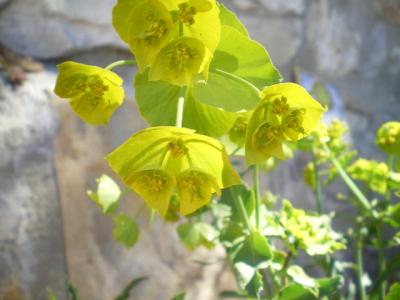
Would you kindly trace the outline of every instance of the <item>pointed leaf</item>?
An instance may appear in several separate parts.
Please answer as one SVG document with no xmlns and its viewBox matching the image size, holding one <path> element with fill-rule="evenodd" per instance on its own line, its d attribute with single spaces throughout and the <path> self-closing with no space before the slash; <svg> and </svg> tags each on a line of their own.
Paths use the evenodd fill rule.
<svg viewBox="0 0 400 300">
<path fill-rule="evenodd" d="M 130 248 L 135 245 L 139 237 L 139 228 L 135 220 L 125 215 L 121 214 L 114 218 L 114 224 L 113 235 L 116 240 L 126 247 Z"/>
</svg>

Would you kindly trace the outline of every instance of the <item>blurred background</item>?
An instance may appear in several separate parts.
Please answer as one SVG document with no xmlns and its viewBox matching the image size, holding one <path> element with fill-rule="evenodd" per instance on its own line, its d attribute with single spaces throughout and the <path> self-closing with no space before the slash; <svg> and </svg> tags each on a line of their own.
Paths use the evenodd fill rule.
<svg viewBox="0 0 400 300">
<path fill-rule="evenodd" d="M 133 133 L 146 126 L 136 111 L 132 81 L 135 69 L 124 67 L 116 70 L 125 80 L 127 99 L 122 108 L 117 111 L 108 127 L 92 127 L 84 124 L 70 110 L 66 102 L 56 98 L 52 92 L 56 76 L 56 63 L 69 60 L 105 66 L 115 60 L 131 58 L 126 46 L 119 40 L 111 25 L 112 0 L 0 0 L 0 299 L 46 299 L 46 288 L 50 288 L 59 295 L 65 296 L 64 282 L 68 279 L 78 288 L 82 299 L 112 299 L 133 277 L 150 276 L 149 280 L 134 290 L 132 299 L 166 300 L 180 291 L 187 291 L 189 300 L 217 299 L 217 292 L 234 287 L 234 282 L 223 260 L 223 250 L 189 252 L 180 244 L 173 225 L 157 220 L 151 232 L 147 227 L 147 215 L 139 216 L 142 229 L 139 243 L 131 250 L 125 249 L 112 240 L 112 224 L 86 196 L 86 189 L 95 187 L 95 179 L 103 173 L 112 174 L 102 157 Z M 265 46 L 287 81 L 292 81 L 295 68 L 299 72 L 302 84 L 309 87 L 317 82 L 325 86 L 333 104 L 333 115 L 346 120 L 349 124 L 354 145 L 362 155 L 370 158 L 379 154 L 374 143 L 374 133 L 382 122 L 400 118 L 400 0 L 224 0 L 225 4 L 239 15 L 253 37 Z M 272 190 L 285 196 L 304 208 L 314 208 L 312 192 L 303 184 L 302 173 L 307 159 L 300 154 L 295 159 L 281 165 L 265 182 Z M 346 190 L 337 183 L 324 207 L 325 211 L 337 211 L 336 230 L 344 230 L 352 217 L 349 206 L 335 200 L 335 193 Z M 142 201 L 129 195 L 122 204 L 125 211 L 134 213 Z M 195 261 L 205 261 L 209 264 L 200 264 Z"/>
</svg>

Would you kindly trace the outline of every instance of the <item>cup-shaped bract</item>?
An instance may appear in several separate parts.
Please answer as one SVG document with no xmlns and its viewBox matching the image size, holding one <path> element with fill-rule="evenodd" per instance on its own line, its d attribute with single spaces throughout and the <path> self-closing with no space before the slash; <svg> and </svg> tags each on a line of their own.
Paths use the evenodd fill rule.
<svg viewBox="0 0 400 300">
<path fill-rule="evenodd" d="M 176 22 L 180 28 L 179 36 L 196 38 L 202 41 L 207 49 L 213 54 L 219 43 L 221 31 L 221 25 L 218 6 L 215 0 L 166 0 L 165 3 L 171 13 L 174 22 Z"/>
<path fill-rule="evenodd" d="M 219 194 L 221 189 L 240 183 L 240 178 L 231 165 L 223 145 L 211 138 L 203 135 L 197 134 L 191 129 L 162 126 L 145 129 L 135 134 L 106 157 L 112 169 L 121 177 L 122 181 L 130 187 L 142 197 L 151 208 L 155 209 L 163 218 L 167 214 L 171 199 L 175 192 L 178 197 L 180 214 L 185 215 L 192 213 L 209 202 L 213 193 Z"/>
<path fill-rule="evenodd" d="M 69 99 L 71 108 L 86 122 L 95 125 L 107 124 L 113 113 L 123 102 L 124 98 L 123 80 L 118 75 L 111 71 L 95 66 L 68 61 L 58 65 L 58 75 L 54 91 L 59 97 Z"/>
<path fill-rule="evenodd" d="M 400 122 L 396 121 L 391 121 L 383 124 L 381 126 L 378 130 L 376 136 L 376 142 L 381 149 L 386 152 L 390 154 L 394 154 L 395 155 L 400 156 Z"/>
<path fill-rule="evenodd" d="M 308 135 L 317 128 L 326 109 L 318 102 L 301 86 L 293 83 L 280 83 L 265 88 L 261 93 L 261 100 L 251 116 L 246 134 L 246 161 L 249 165 L 263 162 L 270 157 L 275 157 L 281 159 L 285 159 L 285 157 L 282 146 L 285 141 L 296 141 Z"/>
<path fill-rule="evenodd" d="M 247 128 L 251 114 L 251 112 L 247 112 L 245 113 L 239 113 L 236 119 L 234 124 L 230 130 L 228 134 L 231 141 L 240 147 L 244 146 L 245 142 Z"/>
<path fill-rule="evenodd" d="M 170 41 L 174 34 L 174 25 L 170 13 L 162 2 L 157 0 L 148 0 L 135 7 L 129 17 L 128 22 L 125 26 L 130 26 L 128 41 L 131 50 L 134 54 L 140 71 L 142 72 L 149 66 L 153 64 L 158 54 L 165 45 Z"/>
<path fill-rule="evenodd" d="M 187 86 L 191 84 L 194 78 L 199 76 L 202 79 L 206 79 L 208 75 L 208 68 L 212 58 L 210 53 L 208 50 L 200 40 L 192 38 L 179 38 L 166 45 L 160 52 L 157 57 L 154 64 L 150 69 L 149 74 L 149 80 L 153 81 L 160 80 L 166 81 L 174 85 L 183 86 Z"/>
</svg>

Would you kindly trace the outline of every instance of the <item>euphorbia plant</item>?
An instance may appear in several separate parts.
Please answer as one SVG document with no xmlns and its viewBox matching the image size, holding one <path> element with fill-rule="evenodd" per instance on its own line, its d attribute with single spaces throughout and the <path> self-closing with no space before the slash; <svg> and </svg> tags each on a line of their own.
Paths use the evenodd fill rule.
<svg viewBox="0 0 400 300">
<path fill-rule="evenodd" d="M 191 249 L 201 246 L 210 248 L 219 242 L 226 250 L 227 256 L 238 283 L 238 291 L 221 293 L 221 295 L 255 299 L 319 299 L 338 293 L 342 280 L 331 267 L 325 278 L 312 278 L 295 260 L 301 251 L 314 258 L 321 258 L 325 265 L 331 263 L 333 252 L 346 248 L 344 237 L 331 229 L 331 216 L 297 209 L 286 199 L 281 210 L 274 210 L 277 197 L 269 193 L 261 194 L 259 180 L 260 170 L 268 172 L 277 161 L 290 158 L 291 149 L 309 143 L 314 154 L 325 147 L 325 138 L 330 136 L 324 132 L 321 120 L 326 109 L 297 83 L 281 83 L 282 78 L 263 46 L 251 39 L 245 27 L 231 11 L 214 0 L 119 0 L 112 11 L 113 25 L 134 56 L 135 60 L 118 61 L 103 68 L 71 62 L 60 63 L 55 93 L 63 98 L 70 99 L 70 105 L 83 121 L 96 125 L 107 124 L 113 113 L 123 103 L 124 93 L 121 78 L 112 70 L 118 66 L 137 64 L 138 70 L 133 82 L 139 112 L 151 127 L 134 134 L 106 157 L 111 168 L 127 186 L 143 199 L 151 212 L 155 212 L 167 222 L 180 222 L 177 231 L 184 245 Z M 115 220 L 114 237 L 128 247 L 133 246 L 137 240 L 138 228 L 133 217 L 115 213 L 121 197 L 120 189 L 110 177 L 103 175 L 98 181 L 98 192 L 89 192 L 90 198 Z M 230 159 L 241 160 L 243 155 L 248 170 L 254 172 L 251 189 L 234 169 Z M 389 138 L 390 150 L 397 152 L 398 135 L 392 142 L 393 127 L 385 130 L 378 142 L 384 144 Z M 369 212 L 371 205 L 365 197 L 359 200 Z M 339 164 L 340 173 L 347 175 Z M 317 162 L 308 169 L 318 167 Z M 317 175 L 312 182 L 319 181 Z"/>
</svg>

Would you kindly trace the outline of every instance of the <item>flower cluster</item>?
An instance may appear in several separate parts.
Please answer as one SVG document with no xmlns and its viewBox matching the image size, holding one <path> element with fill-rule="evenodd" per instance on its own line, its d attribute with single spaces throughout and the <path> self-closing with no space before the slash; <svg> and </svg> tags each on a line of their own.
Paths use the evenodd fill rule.
<svg viewBox="0 0 400 300">
<path fill-rule="evenodd" d="M 393 121 L 391 122 L 387 122 L 385 123 L 378 129 L 376 138 L 376 142 L 382 150 L 383 150 L 388 153 L 399 155 L 400 155 L 400 122 Z"/>
<path fill-rule="evenodd" d="M 261 94 L 261 101 L 255 109 L 249 121 L 246 133 L 246 141 L 245 145 L 246 157 L 246 161 L 249 165 L 262 162 L 271 157 L 275 157 L 281 159 L 285 159 L 285 154 L 283 150 L 283 144 L 287 141 L 296 141 L 309 135 L 319 124 L 325 109 L 320 103 L 313 99 L 311 95 L 302 87 L 293 83 L 283 83 L 273 85 L 264 89 Z"/>
<path fill-rule="evenodd" d="M 86 122 L 94 125 L 107 124 L 113 113 L 122 103 L 124 99 L 124 91 L 122 87 L 123 80 L 115 73 L 95 66 L 87 65 L 69 61 L 58 65 L 59 72 L 54 92 L 60 97 L 70 99 L 70 107 Z"/>
<path fill-rule="evenodd" d="M 335 252 L 336 250 L 345 249 L 345 245 L 343 242 L 343 237 L 336 232 L 331 227 L 331 218 L 326 215 L 317 216 L 308 214 L 303 210 L 294 208 L 289 201 L 284 200 L 282 211 L 276 215 L 276 219 L 283 229 L 282 235 L 288 246 L 292 251 L 297 252 L 298 247 L 302 249 L 312 256 L 317 255 L 323 255 Z"/>
<path fill-rule="evenodd" d="M 113 10 L 113 24 L 119 35 L 129 46 L 137 61 L 141 73 L 149 68 L 149 81 L 163 80 L 175 85 L 184 86 L 190 85 L 196 75 L 206 80 L 212 56 L 219 42 L 221 27 L 219 16 L 219 10 L 215 0 L 155 0 L 135 1 L 119 0 Z"/>
<path fill-rule="evenodd" d="M 189 129 L 163 126 L 145 129 L 135 134 L 119 147 L 106 157 L 112 169 L 120 176 L 124 183 L 131 187 L 134 191 L 144 199 L 149 206 L 158 212 L 164 218 L 170 208 L 177 206 L 171 204 L 172 195 L 177 195 L 179 203 L 179 211 L 181 215 L 187 215 L 192 213 L 209 202 L 213 193 L 220 194 L 221 189 L 240 183 L 240 178 L 231 165 L 224 148 L 219 142 L 209 137 L 194 133 L 194 131 Z"/>
</svg>

